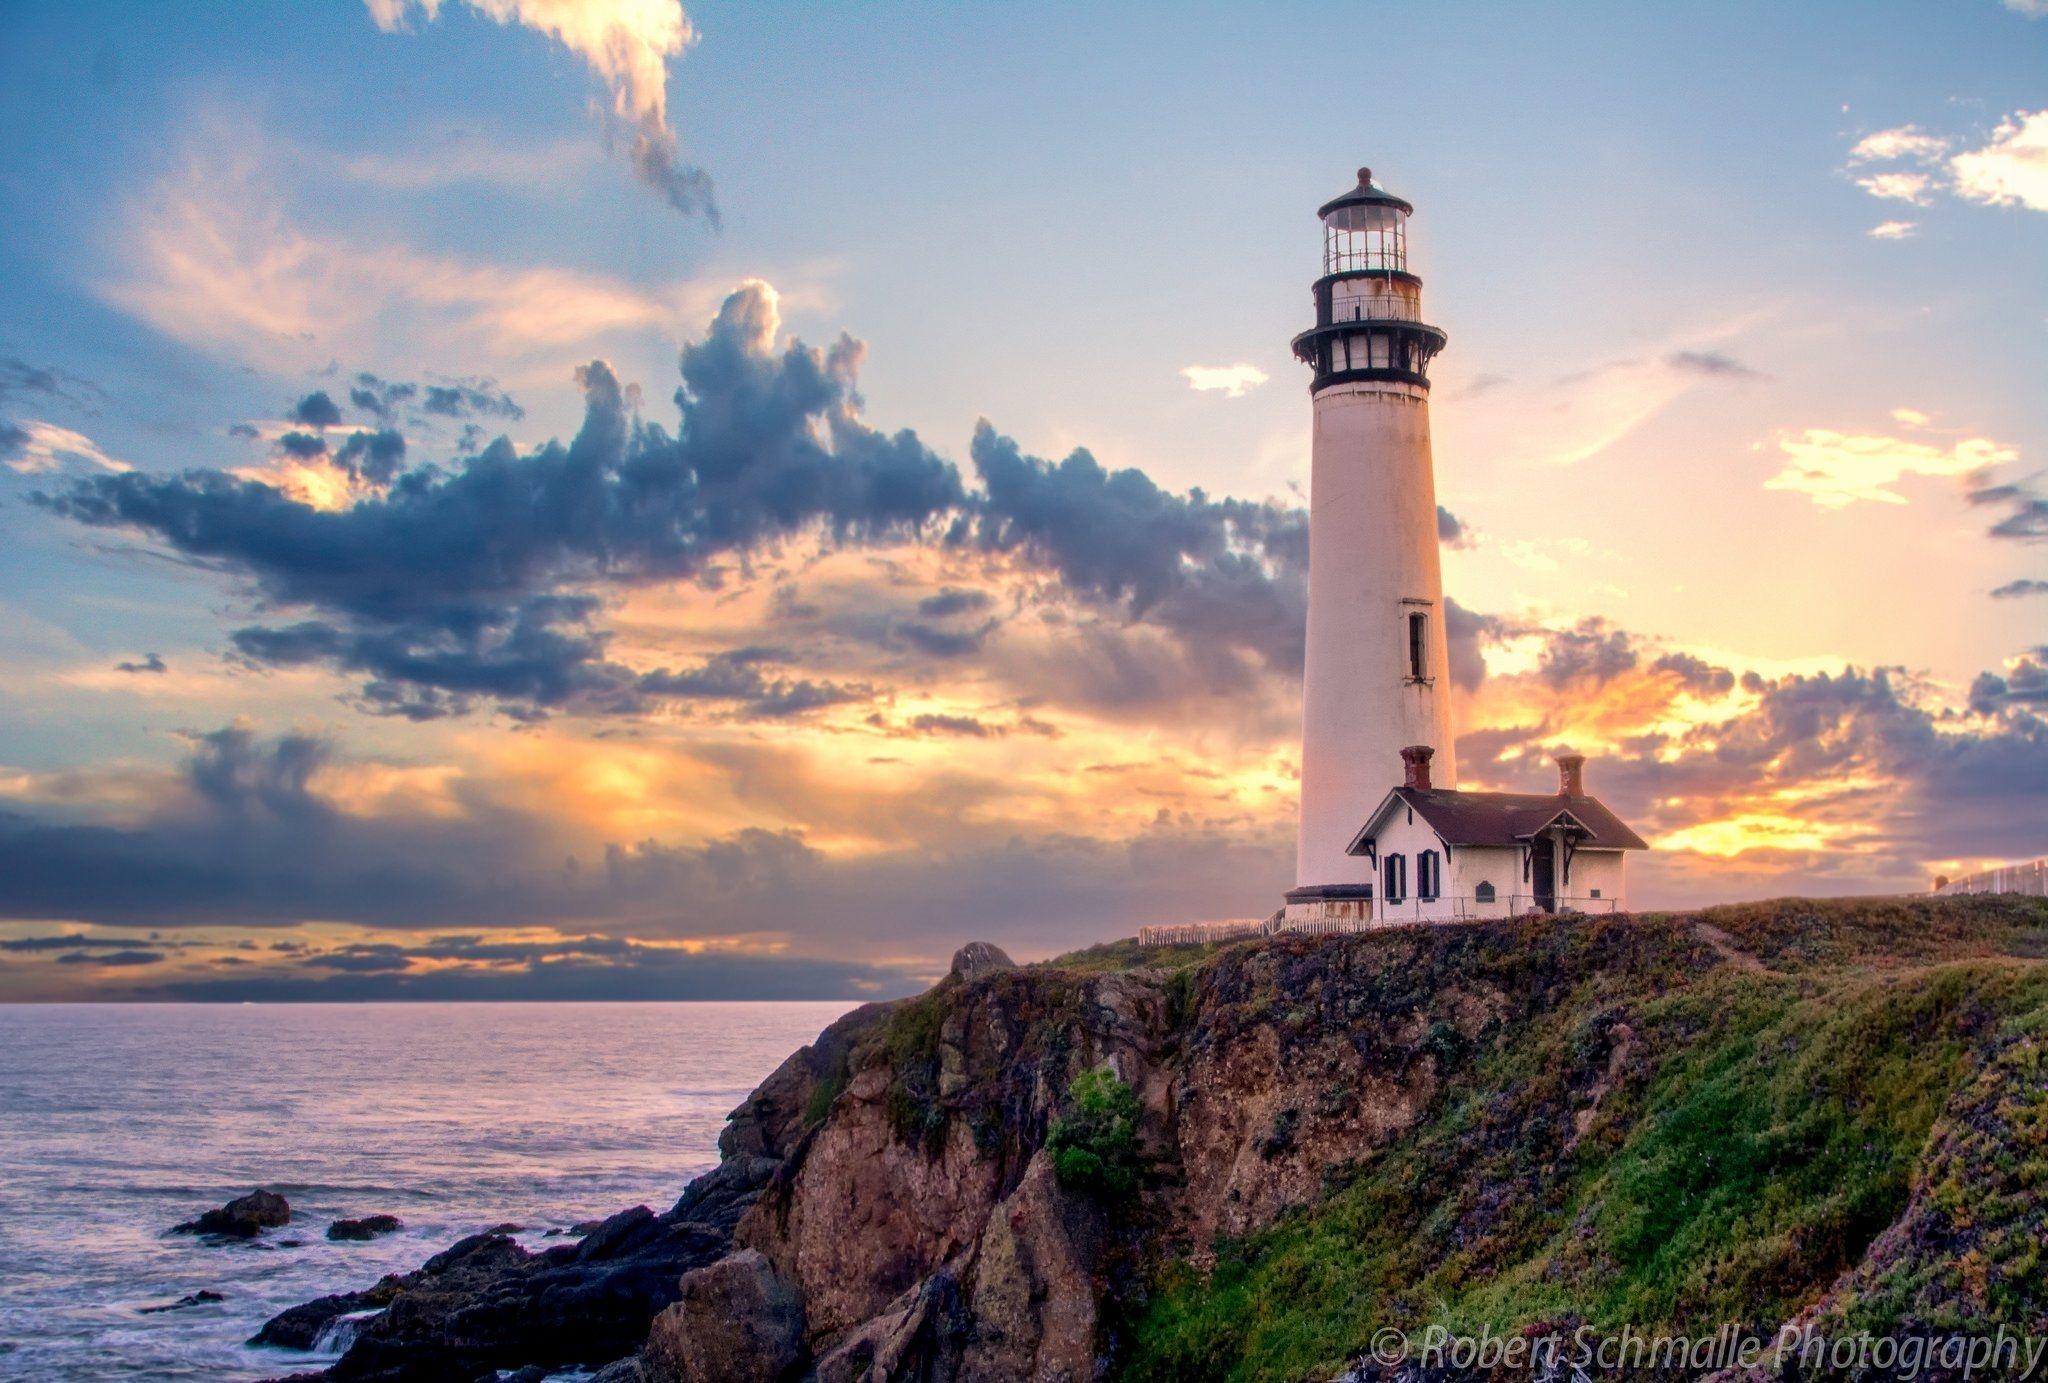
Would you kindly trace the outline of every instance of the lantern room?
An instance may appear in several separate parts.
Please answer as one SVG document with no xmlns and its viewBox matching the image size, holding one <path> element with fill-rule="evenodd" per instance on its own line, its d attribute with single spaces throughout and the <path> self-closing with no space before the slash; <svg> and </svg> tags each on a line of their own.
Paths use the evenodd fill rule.
<svg viewBox="0 0 2048 1383">
<path fill-rule="evenodd" d="M 1445 345 L 1445 333 L 1421 321 L 1421 280 L 1407 269 L 1407 224 L 1413 206 L 1374 181 L 1370 169 L 1360 168 L 1356 186 L 1318 209 L 1323 225 L 1323 273 L 1313 286 L 1317 326 L 1294 339 L 1295 354 L 1316 371 L 1311 392 L 1339 382 L 1402 382 L 1426 390 L 1428 362 Z"/>
</svg>

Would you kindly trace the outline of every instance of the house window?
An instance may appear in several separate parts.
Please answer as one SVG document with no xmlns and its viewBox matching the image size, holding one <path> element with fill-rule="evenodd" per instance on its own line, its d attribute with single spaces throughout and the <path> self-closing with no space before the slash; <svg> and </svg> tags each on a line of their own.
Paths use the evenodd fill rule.
<svg viewBox="0 0 2048 1383">
<path fill-rule="evenodd" d="M 1404 901 L 1407 893 L 1407 861 L 1404 854 L 1390 854 L 1384 858 L 1382 866 L 1385 900 L 1390 906 Z"/>
<path fill-rule="evenodd" d="M 1418 898 L 1424 901 L 1435 901 L 1440 895 L 1440 877 L 1441 855 L 1433 850 L 1426 850 L 1417 855 L 1416 884 Z"/>
<path fill-rule="evenodd" d="M 1428 655 L 1427 614 L 1419 611 L 1408 613 L 1407 622 L 1409 680 L 1416 681 L 1426 680 L 1428 673 Z"/>
<path fill-rule="evenodd" d="M 1475 901 L 1479 903 L 1494 903 L 1497 897 L 1495 887 L 1488 881 L 1480 881 L 1475 890 Z"/>
</svg>

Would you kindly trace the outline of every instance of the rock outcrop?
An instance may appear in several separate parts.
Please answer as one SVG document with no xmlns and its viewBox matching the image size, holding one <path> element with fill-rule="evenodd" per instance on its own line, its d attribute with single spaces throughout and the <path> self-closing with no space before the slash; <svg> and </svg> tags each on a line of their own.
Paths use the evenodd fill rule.
<svg viewBox="0 0 2048 1383">
<path fill-rule="evenodd" d="M 221 1239 L 254 1239 L 266 1228 L 281 1227 L 289 1223 L 292 1214 L 285 1196 L 259 1188 L 245 1196 L 230 1201 L 221 1207 L 206 1211 L 193 1220 L 176 1225 L 172 1232 L 193 1234 Z"/>
<path fill-rule="evenodd" d="M 375 1214 L 365 1217 L 339 1219 L 330 1224 L 325 1237 L 331 1241 L 367 1241 L 385 1234 L 393 1233 L 403 1229 L 403 1223 L 398 1217 L 387 1214 Z"/>
<path fill-rule="evenodd" d="M 1023 969 L 971 946 L 931 993 L 851 1013 L 781 1065 L 733 1114 L 719 1144 L 724 1161 L 665 1216 L 637 1208 L 537 1255 L 502 1237 L 467 1241 L 408 1276 L 301 1309 L 292 1326 L 388 1303 L 333 1370 L 335 1378 L 452 1379 L 471 1369 L 580 1363 L 638 1383 L 970 1383 L 1014 1379 L 1082 1383 L 1133 1363 L 1143 1376 L 1333 1376 L 1363 1349 L 1362 1325 L 1415 1319 L 1448 1297 L 1505 1331 L 1581 1321 L 1624 1280 L 1655 1321 L 1813 1301 L 1859 1327 L 1914 1292 L 1929 1315 L 2045 1310 L 2031 1247 L 2048 1218 L 2048 1163 L 2006 1166 L 2016 1146 L 2043 1147 L 2048 906 L 2011 900 L 1912 905 L 1787 903 L 1716 911 L 1717 947 L 1691 917 L 1511 922 L 1322 938 L 1283 935 L 1170 955 L 1117 948 Z M 1419 1377 L 1410 1366 L 1365 1366 L 1364 1377 Z"/>
<path fill-rule="evenodd" d="M 655 1318 L 641 1356 L 642 1376 L 691 1383 L 730 1380 L 734 1383 L 776 1383 L 792 1375 L 805 1357 L 804 1307 L 800 1296 L 759 1252 L 745 1249 L 681 1276 L 678 1301 Z"/>
<path fill-rule="evenodd" d="M 1000 948 L 985 942 L 971 942 L 957 950 L 952 959 L 949 971 L 950 978 L 966 983 L 974 981 L 996 972 L 1016 968 L 1015 962 Z"/>
</svg>

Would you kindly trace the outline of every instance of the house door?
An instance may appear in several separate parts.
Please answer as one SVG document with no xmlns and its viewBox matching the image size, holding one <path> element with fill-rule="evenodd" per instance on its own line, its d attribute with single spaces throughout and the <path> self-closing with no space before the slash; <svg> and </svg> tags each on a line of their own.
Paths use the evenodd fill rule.
<svg viewBox="0 0 2048 1383">
<path fill-rule="evenodd" d="M 1554 912 L 1556 908 L 1556 876 L 1555 861 L 1556 841 L 1545 836 L 1531 843 L 1532 889 L 1537 907 L 1546 912 Z"/>
</svg>

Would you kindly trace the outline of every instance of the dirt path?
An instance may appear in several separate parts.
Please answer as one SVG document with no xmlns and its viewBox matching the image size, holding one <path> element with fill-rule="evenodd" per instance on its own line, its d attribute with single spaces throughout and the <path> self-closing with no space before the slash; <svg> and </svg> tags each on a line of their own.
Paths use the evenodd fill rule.
<svg viewBox="0 0 2048 1383">
<path fill-rule="evenodd" d="M 1747 973 L 1766 974 L 1771 972 L 1759 959 L 1738 947 L 1731 936 L 1718 927 L 1704 921 L 1699 921 L 1694 924 L 1695 934 L 1708 945 L 1725 961 L 1732 966 Z"/>
</svg>

